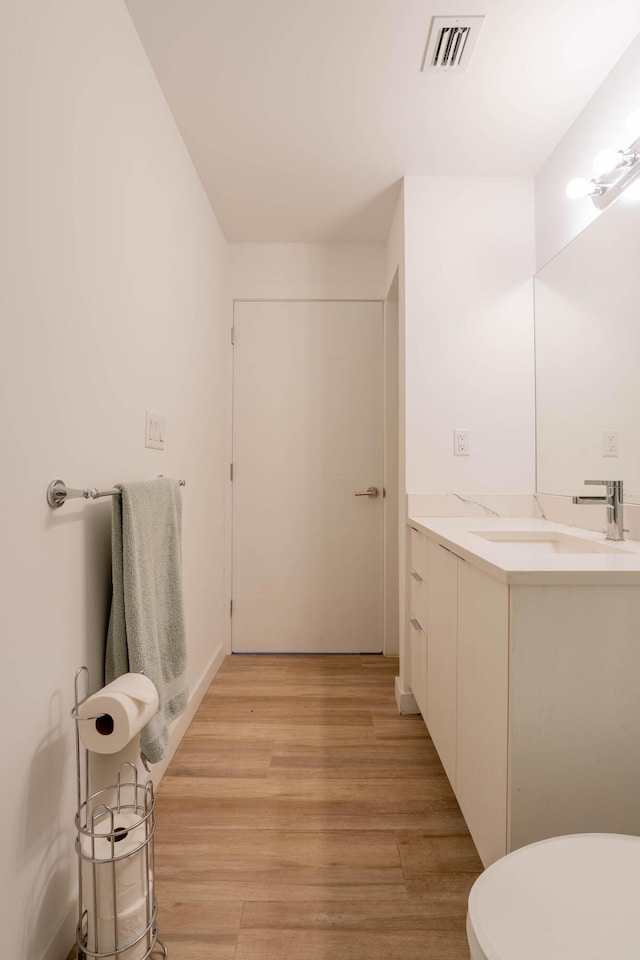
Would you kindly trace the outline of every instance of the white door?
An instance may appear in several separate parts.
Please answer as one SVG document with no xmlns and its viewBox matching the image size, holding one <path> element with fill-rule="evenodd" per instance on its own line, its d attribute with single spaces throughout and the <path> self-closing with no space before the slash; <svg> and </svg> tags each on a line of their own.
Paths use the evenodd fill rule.
<svg viewBox="0 0 640 960">
<path fill-rule="evenodd" d="M 383 636 L 383 308 L 378 302 L 237 302 L 234 309 L 233 490 L 233 586 L 232 648 L 234 652 L 314 652 L 331 653 L 382 652 Z M 371 487 L 377 488 L 379 496 L 355 496 Z"/>
</svg>

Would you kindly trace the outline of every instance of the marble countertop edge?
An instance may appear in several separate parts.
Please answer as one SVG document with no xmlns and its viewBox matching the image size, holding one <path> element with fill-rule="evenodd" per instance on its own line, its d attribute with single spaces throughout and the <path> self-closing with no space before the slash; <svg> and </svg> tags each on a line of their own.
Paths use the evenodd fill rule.
<svg viewBox="0 0 640 960">
<path fill-rule="evenodd" d="M 409 516 L 409 524 L 464 560 L 471 563 L 499 581 L 515 585 L 599 585 L 640 586 L 640 541 L 628 540 L 617 543 L 606 541 L 602 533 L 534 517 L 431 517 Z M 511 542 L 507 550 L 501 542 L 490 542 L 475 534 L 492 531 L 530 533 L 540 537 L 547 533 L 584 540 L 590 543 L 606 545 L 612 552 L 542 554 L 537 556 L 528 551 L 526 543 L 516 546 Z"/>
</svg>

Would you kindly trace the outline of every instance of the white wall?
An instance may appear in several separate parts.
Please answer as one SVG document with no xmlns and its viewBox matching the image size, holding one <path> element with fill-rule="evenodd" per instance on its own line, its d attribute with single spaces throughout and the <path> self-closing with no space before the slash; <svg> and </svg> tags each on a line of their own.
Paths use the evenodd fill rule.
<svg viewBox="0 0 640 960">
<path fill-rule="evenodd" d="M 404 190 L 405 256 L 406 489 L 408 493 L 473 492 L 530 492 L 534 487 L 534 393 L 532 275 L 534 266 L 533 183 L 524 179 L 406 177 Z M 453 456 L 453 428 L 470 429 L 471 456 Z"/>
<path fill-rule="evenodd" d="M 560 142 L 536 177 L 536 248 L 537 269 L 543 266 L 600 213 L 589 199 L 571 200 L 566 196 L 566 184 L 575 177 L 590 178 L 595 175 L 592 166 L 593 158 L 598 151 L 605 148 L 619 149 L 628 146 L 631 139 L 625 130 L 625 121 L 630 112 L 640 106 L 640 34 L 631 44 L 626 52 Z"/>
<path fill-rule="evenodd" d="M 277 244 L 243 243 L 229 245 L 231 296 L 235 299 L 345 299 L 384 299 L 386 292 L 384 281 L 385 271 L 385 244 Z"/>
<path fill-rule="evenodd" d="M 184 478 L 184 566 L 190 685 L 193 690 L 224 645 L 228 621 L 223 582 L 224 530 L 224 344 L 229 320 L 224 278 L 227 246 L 122 2 L 25 0 L 6 9 L 0 42 L 0 125 L 3 135 L 0 217 L 2 344 L 0 355 L 3 533 L 1 584 L 3 779 L 0 812 L 3 834 L 1 924 L 4 955 L 21 960 L 64 960 L 72 944 L 67 919 L 76 881 L 71 825 L 75 809 L 72 686 L 75 668 L 87 662 L 96 686 L 100 684 L 110 585 L 110 501 L 74 502 L 53 513 L 44 501 L 47 482 L 57 475 L 73 486 L 111 486 L 114 482 L 165 475 Z M 143 448 L 145 407 L 167 417 L 167 448 L 162 453 Z"/>
<path fill-rule="evenodd" d="M 532 279 L 534 256 L 533 182 L 523 179 L 453 178 L 406 176 L 403 194 L 387 240 L 387 278 L 400 264 L 400 352 L 401 374 L 400 483 L 406 494 L 489 493 L 531 493 L 535 485 L 533 322 Z M 400 608 L 401 664 L 395 692 L 400 709 L 410 712 L 418 709 L 410 693 L 410 661 L 405 610 L 407 585 L 401 570 Z M 471 456 L 453 457 L 453 428 L 471 430 Z M 405 557 L 404 527 L 405 503 L 402 499 L 400 557 Z"/>
<path fill-rule="evenodd" d="M 384 304 L 384 475 L 385 497 L 384 524 L 384 654 L 398 656 L 400 639 L 399 598 L 398 582 L 400 525 L 398 521 L 400 502 L 404 502 L 404 496 L 400 497 L 399 478 L 399 451 L 398 432 L 400 417 L 399 388 L 399 318 L 398 285 L 397 281 Z"/>
<path fill-rule="evenodd" d="M 404 209 L 405 205 L 404 194 L 404 181 L 403 181 L 386 240 L 385 249 L 385 292 L 388 297 L 389 292 L 397 277 L 399 298 L 404 292 L 404 256 L 405 228 Z"/>
<path fill-rule="evenodd" d="M 407 616 L 408 590 L 405 559 L 407 547 L 406 528 L 406 443 L 405 404 L 405 197 L 403 181 L 386 240 L 385 259 L 385 285 L 387 292 L 387 304 L 392 303 L 397 320 L 398 341 L 397 348 L 398 373 L 397 378 L 398 425 L 397 430 L 397 489 L 398 493 L 395 519 L 398 531 L 398 641 L 400 661 L 399 675 L 396 679 L 396 696 L 398 707 L 402 712 L 417 712 L 417 706 L 410 689 L 409 664 L 409 644 Z"/>
</svg>

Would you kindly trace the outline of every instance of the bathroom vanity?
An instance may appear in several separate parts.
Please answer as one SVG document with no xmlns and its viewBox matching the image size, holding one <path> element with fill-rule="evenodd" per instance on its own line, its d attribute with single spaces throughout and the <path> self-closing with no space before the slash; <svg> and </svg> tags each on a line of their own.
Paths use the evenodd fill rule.
<svg viewBox="0 0 640 960">
<path fill-rule="evenodd" d="M 532 518 L 413 518 L 409 519 L 409 598 L 412 689 L 485 867 L 508 852 L 533 841 L 568 833 L 601 832 L 640 834 L 640 542 L 610 543 L 597 533 Z"/>
</svg>

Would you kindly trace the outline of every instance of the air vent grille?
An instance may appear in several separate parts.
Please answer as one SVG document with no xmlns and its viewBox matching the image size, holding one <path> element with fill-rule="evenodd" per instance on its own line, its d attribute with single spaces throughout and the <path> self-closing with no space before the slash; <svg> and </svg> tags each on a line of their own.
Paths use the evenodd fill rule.
<svg viewBox="0 0 640 960">
<path fill-rule="evenodd" d="M 428 40 L 422 65 L 422 72 L 466 72 L 485 16 L 472 16 L 470 17 L 432 17 Z"/>
</svg>

